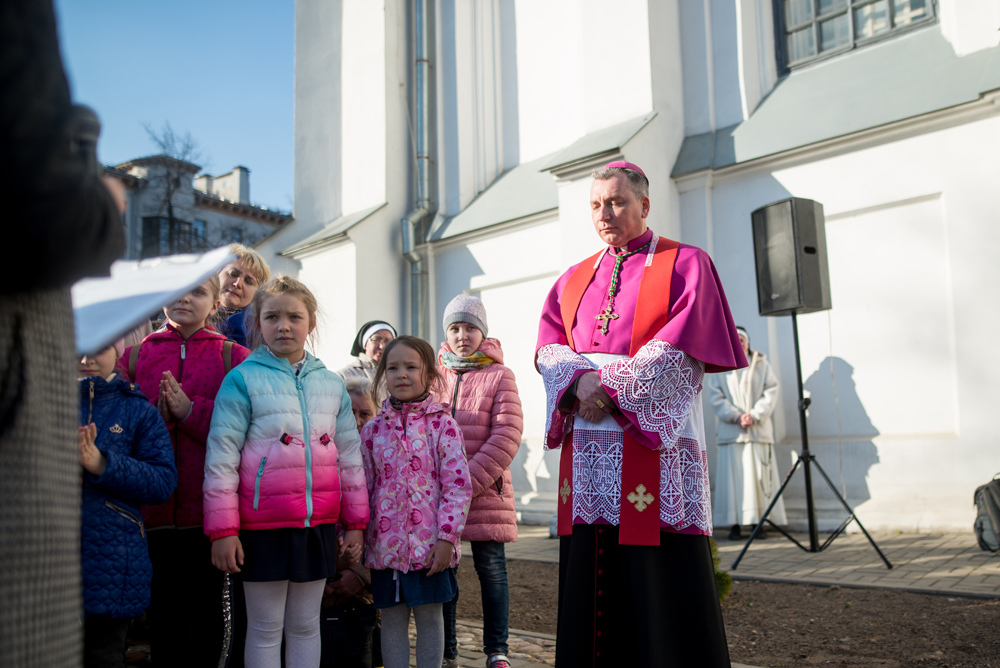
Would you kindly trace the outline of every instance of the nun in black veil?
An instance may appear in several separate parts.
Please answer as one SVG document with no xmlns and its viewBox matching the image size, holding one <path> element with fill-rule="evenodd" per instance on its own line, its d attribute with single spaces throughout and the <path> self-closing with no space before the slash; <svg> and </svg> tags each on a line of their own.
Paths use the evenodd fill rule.
<svg viewBox="0 0 1000 668">
<path fill-rule="evenodd" d="M 375 320 L 365 323 L 359 330 L 351 350 L 351 355 L 358 359 L 336 372 L 346 380 L 350 378 L 363 378 L 370 382 L 374 381 L 375 373 L 385 347 L 397 334 L 395 328 L 384 320 Z"/>
</svg>

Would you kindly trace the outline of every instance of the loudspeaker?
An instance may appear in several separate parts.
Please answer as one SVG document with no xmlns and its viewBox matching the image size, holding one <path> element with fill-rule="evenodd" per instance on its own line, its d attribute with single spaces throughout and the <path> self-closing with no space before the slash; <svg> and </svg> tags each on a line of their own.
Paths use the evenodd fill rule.
<svg viewBox="0 0 1000 668">
<path fill-rule="evenodd" d="M 759 310 L 761 316 L 788 315 L 794 313 L 806 313 L 831 309 L 831 302 L 825 234 L 825 222 L 822 203 L 802 198 L 790 198 L 761 207 L 752 213 L 752 218 Z"/>
</svg>

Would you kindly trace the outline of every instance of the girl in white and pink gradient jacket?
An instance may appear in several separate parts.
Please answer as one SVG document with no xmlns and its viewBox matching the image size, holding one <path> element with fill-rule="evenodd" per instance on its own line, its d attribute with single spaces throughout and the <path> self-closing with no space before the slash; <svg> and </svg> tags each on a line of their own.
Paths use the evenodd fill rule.
<svg viewBox="0 0 1000 668">
<path fill-rule="evenodd" d="M 246 595 L 248 626 L 245 655 L 247 665 L 279 665 L 282 634 L 286 640 L 285 665 L 289 668 L 318 665 L 320 655 L 319 612 L 326 579 L 334 575 L 337 551 L 357 564 L 370 511 L 359 438 L 349 396 L 341 379 L 303 348 L 316 323 L 316 299 L 302 283 L 280 275 L 256 291 L 251 310 L 265 343 L 227 376 L 217 396 L 207 447 L 204 490 L 204 529 L 212 541 L 212 563 L 222 571 L 241 574 Z M 339 545 L 335 525 L 338 519 L 347 531 Z"/>
</svg>

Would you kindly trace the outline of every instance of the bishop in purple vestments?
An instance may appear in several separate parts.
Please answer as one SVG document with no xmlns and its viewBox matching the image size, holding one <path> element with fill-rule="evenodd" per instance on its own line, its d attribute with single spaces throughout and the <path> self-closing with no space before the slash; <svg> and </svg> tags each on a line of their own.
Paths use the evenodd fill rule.
<svg viewBox="0 0 1000 668">
<path fill-rule="evenodd" d="M 700 393 L 704 374 L 743 368 L 747 364 L 714 264 L 703 250 L 659 237 L 645 225 L 650 207 L 646 175 L 632 163 L 614 162 L 594 173 L 590 202 L 595 230 L 608 247 L 598 255 L 569 269 L 552 287 L 542 311 L 535 362 L 543 377 L 547 395 L 546 449 L 569 447 L 560 470 L 560 600 L 556 665 L 730 666 L 708 538 L 712 532 L 707 463 Z M 657 453 L 644 461 L 660 465 L 649 486 L 622 489 L 628 472 L 625 441 Z M 658 508 L 659 544 L 636 543 L 622 516 L 627 500 L 639 511 Z M 634 331 L 650 320 L 657 323 L 638 347 Z M 666 275 L 669 294 L 650 293 L 655 278 Z"/>
</svg>

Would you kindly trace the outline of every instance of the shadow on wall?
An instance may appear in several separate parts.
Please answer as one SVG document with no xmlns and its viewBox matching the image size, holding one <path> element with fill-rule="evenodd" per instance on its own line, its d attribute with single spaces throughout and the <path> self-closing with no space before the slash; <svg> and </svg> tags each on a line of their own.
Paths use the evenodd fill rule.
<svg viewBox="0 0 1000 668">
<path fill-rule="evenodd" d="M 836 487 L 854 508 L 871 498 L 867 479 L 870 468 L 879 462 L 877 448 L 873 440 L 879 433 L 871 421 L 857 392 L 853 375 L 854 368 L 846 361 L 838 357 L 827 357 L 805 381 L 804 386 L 812 402 L 808 412 L 808 424 L 810 448 Z M 815 474 L 812 479 L 821 531 L 832 529 L 846 517 L 846 513 L 820 475 Z M 805 505 L 803 476 L 798 472 L 785 495 L 792 525 L 798 519 L 805 523 Z M 785 465 L 784 473 L 792 466 L 791 452 L 779 453 L 779 466 Z M 797 453 L 800 449 L 798 439 L 790 435 L 785 444 Z M 794 387 L 786 389 L 794 395 Z"/>
</svg>

